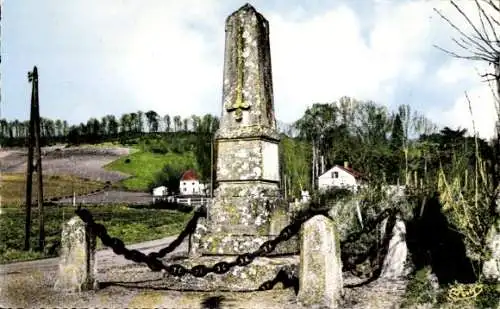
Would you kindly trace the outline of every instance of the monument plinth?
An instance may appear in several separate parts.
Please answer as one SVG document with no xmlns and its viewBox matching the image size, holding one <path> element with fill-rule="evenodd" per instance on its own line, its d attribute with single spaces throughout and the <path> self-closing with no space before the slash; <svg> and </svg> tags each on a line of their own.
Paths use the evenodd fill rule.
<svg viewBox="0 0 500 309">
<path fill-rule="evenodd" d="M 208 208 L 207 231 L 201 238 L 200 246 L 202 255 L 235 255 L 258 249 L 263 242 L 276 236 L 287 223 L 288 215 L 287 210 L 279 201 L 280 192 L 279 155 L 279 135 L 276 129 L 276 122 L 274 112 L 268 21 L 250 5 L 246 4 L 227 18 L 226 23 L 225 54 L 223 88 L 223 105 L 220 128 L 216 133 L 217 160 L 216 165 L 216 187 L 212 204 Z M 279 245 L 275 252 L 280 254 L 297 252 L 297 247 L 293 240 L 284 245 Z"/>
</svg>

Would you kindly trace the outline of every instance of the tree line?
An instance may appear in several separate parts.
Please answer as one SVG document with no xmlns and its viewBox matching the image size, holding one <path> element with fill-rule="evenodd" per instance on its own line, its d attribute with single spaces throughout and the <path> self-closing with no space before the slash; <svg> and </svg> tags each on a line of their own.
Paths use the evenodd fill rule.
<svg viewBox="0 0 500 309">
<path fill-rule="evenodd" d="M 88 119 L 86 123 L 82 123 L 75 125 L 68 125 L 68 121 L 57 119 L 41 118 L 41 136 L 43 145 L 47 145 L 57 143 L 68 143 L 72 144 L 89 143 L 95 143 L 147 133 L 205 132 L 212 124 L 217 117 L 208 114 L 201 117 L 196 115 L 187 118 L 183 118 L 179 115 L 173 116 L 167 115 L 161 116 L 156 112 L 152 110 L 146 112 L 140 111 L 122 114 L 119 118 L 113 115 L 107 115 L 99 119 L 93 117 Z M 27 139 L 28 135 L 29 121 L 25 121 L 0 119 L 0 143 L 4 146 L 27 146 Z"/>
</svg>

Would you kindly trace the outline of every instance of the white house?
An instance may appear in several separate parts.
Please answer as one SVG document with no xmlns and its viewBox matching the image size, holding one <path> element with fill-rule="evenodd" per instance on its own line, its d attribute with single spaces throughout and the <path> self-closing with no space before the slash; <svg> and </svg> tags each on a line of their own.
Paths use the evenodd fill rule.
<svg viewBox="0 0 500 309">
<path fill-rule="evenodd" d="M 336 165 L 318 177 L 318 186 L 319 190 L 325 190 L 333 188 L 344 188 L 351 189 L 357 191 L 358 187 L 361 182 L 361 174 L 355 171 L 348 166 L 348 162 L 344 162 L 344 166 Z"/>
<path fill-rule="evenodd" d="M 189 170 L 185 172 L 184 172 L 180 180 L 180 195 L 205 195 L 205 185 L 201 183 L 200 182 L 199 178 L 194 170 Z"/>
<path fill-rule="evenodd" d="M 310 200 L 310 196 L 309 191 L 307 191 L 301 190 L 301 202 L 309 202 Z"/>
<path fill-rule="evenodd" d="M 155 202 L 158 200 L 166 198 L 168 194 L 168 188 L 164 186 L 160 186 L 153 189 L 153 202 Z"/>
</svg>

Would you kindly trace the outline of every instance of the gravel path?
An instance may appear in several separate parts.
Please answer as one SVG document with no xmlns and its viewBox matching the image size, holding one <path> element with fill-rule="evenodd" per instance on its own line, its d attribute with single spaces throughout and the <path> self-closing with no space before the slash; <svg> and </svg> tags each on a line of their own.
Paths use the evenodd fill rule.
<svg viewBox="0 0 500 309">
<path fill-rule="evenodd" d="M 0 276 L 36 270 L 43 271 L 53 271 L 57 270 L 59 259 L 57 258 L 51 258 L 49 259 L 45 259 L 30 261 L 13 263 L 0 265 Z M 96 256 L 97 265 L 99 270 L 107 269 L 113 266 L 122 266 L 134 263 L 123 258 L 123 256 L 119 256 L 113 253 L 112 249 L 104 249 L 97 251 Z M 170 236 L 161 239 L 139 243 L 127 246 L 127 248 L 139 250 L 147 254 L 153 251 L 157 251 L 166 246 L 178 236 Z M 186 240 L 172 253 L 187 252 L 187 240 Z"/>
</svg>

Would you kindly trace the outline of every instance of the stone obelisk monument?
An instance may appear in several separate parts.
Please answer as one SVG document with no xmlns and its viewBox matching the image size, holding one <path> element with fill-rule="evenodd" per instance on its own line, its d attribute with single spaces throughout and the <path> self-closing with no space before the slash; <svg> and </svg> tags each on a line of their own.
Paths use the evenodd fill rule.
<svg viewBox="0 0 500 309">
<path fill-rule="evenodd" d="M 216 187 L 212 203 L 207 206 L 207 217 L 198 221 L 189 257 L 182 261 L 188 268 L 198 265 L 212 266 L 223 261 L 234 262 L 237 255 L 255 251 L 267 240 L 274 239 L 290 220 L 286 205 L 280 202 L 279 147 L 279 140 L 274 113 L 269 37 L 269 25 L 266 19 L 247 3 L 226 19 L 226 34 L 223 91 L 223 106 L 220 127 L 215 136 L 217 146 L 216 175 Z M 279 244 L 269 256 L 255 258 L 249 265 L 234 267 L 224 274 L 210 273 L 202 277 L 185 276 L 181 277 L 169 276 L 161 285 L 172 289 L 211 291 L 215 290 L 246 291 L 256 290 L 265 282 L 273 280 L 282 271 L 292 275 L 298 271 L 299 260 L 298 253 L 298 237 L 294 236 L 288 241 Z"/>
<path fill-rule="evenodd" d="M 200 247 L 202 255 L 236 255 L 258 249 L 263 242 L 276 236 L 288 221 L 288 213 L 285 206 L 279 202 L 279 139 L 274 112 L 272 79 L 268 21 L 248 3 L 228 17 L 226 21 L 226 27 L 223 87 L 223 106 L 220 127 L 215 136 L 217 149 L 216 172 L 216 188 L 212 203 L 208 208 L 206 232 L 201 238 Z M 285 244 L 279 245 L 274 253 L 297 253 L 296 243 L 292 240 Z"/>
</svg>

